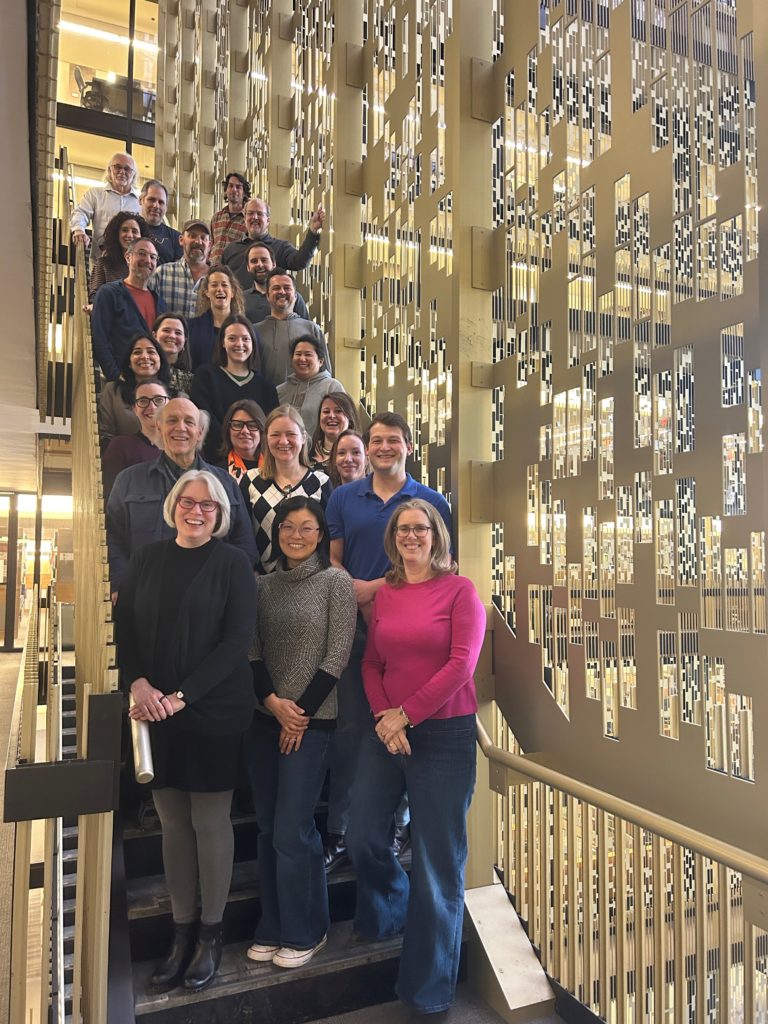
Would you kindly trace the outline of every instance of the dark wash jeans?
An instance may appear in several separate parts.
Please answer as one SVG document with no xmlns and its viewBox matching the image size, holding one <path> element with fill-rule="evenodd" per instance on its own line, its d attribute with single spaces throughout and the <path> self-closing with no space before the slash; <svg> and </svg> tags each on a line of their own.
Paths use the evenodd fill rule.
<svg viewBox="0 0 768 1024">
<path fill-rule="evenodd" d="M 347 846 L 357 872 L 357 902 L 354 930 L 365 939 L 380 939 L 405 930 L 396 992 L 403 1002 L 425 1013 L 448 1009 L 454 998 L 464 915 L 464 871 L 467 855 L 466 817 L 474 788 L 476 763 L 476 731 L 474 714 L 447 719 L 430 719 L 407 731 L 412 755 L 390 755 L 371 727 L 363 740 L 353 795 Z M 391 849 L 395 810 L 406 788 L 410 798 L 412 861 L 410 880 Z"/>
<path fill-rule="evenodd" d="M 259 832 L 257 844 L 261 915 L 253 937 L 257 943 L 303 949 L 315 947 L 327 932 L 330 924 L 322 841 L 315 825 L 314 814 L 324 779 L 333 735 L 333 730 L 307 728 L 299 750 L 286 755 L 279 753 L 278 741 L 280 726 L 272 716 L 256 711 L 248 738 L 248 762 L 255 811 Z"/>
</svg>

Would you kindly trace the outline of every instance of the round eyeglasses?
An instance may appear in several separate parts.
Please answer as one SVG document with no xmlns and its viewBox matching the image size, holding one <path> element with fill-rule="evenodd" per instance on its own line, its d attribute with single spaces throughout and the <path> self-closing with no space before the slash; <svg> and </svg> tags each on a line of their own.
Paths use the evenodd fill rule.
<svg viewBox="0 0 768 1024">
<path fill-rule="evenodd" d="M 315 533 L 319 531 L 319 526 L 311 526 L 307 524 L 297 527 L 285 521 L 279 524 L 278 528 L 279 532 L 287 535 L 298 534 L 305 538 L 309 538 Z"/>
<path fill-rule="evenodd" d="M 220 507 L 218 502 L 213 500 L 207 500 L 197 501 L 188 497 L 181 496 L 178 500 L 178 505 L 186 511 L 190 511 L 197 507 L 203 512 L 210 513 L 217 511 Z"/>
</svg>

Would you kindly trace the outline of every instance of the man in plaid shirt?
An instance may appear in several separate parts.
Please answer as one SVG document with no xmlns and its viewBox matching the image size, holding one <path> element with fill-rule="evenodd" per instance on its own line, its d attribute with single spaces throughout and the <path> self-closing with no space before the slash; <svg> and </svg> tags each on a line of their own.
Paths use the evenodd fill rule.
<svg viewBox="0 0 768 1024">
<path fill-rule="evenodd" d="M 246 236 L 246 230 L 243 211 L 244 205 L 251 196 L 250 184 L 244 176 L 236 172 L 231 172 L 225 175 L 223 182 L 226 205 L 215 214 L 211 222 L 212 244 L 210 258 L 211 266 L 220 263 L 225 248 L 232 242 L 237 241 Z"/>
<path fill-rule="evenodd" d="M 161 297 L 167 310 L 181 313 L 189 318 L 195 315 L 198 291 L 200 282 L 209 269 L 208 260 L 211 243 L 209 226 L 203 221 L 194 218 L 186 222 L 180 239 L 183 252 L 183 256 L 180 260 L 165 264 L 158 269 L 149 284 Z"/>
</svg>

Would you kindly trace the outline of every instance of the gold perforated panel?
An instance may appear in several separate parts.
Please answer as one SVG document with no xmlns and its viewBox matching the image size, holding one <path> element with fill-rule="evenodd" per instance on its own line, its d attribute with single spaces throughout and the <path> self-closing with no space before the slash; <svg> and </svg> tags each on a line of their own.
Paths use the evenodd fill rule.
<svg viewBox="0 0 768 1024">
<path fill-rule="evenodd" d="M 299 281 L 330 340 L 337 374 L 370 413 L 392 407 L 406 415 L 415 434 L 414 472 L 453 502 L 462 567 L 494 606 L 494 661 L 497 699 L 525 750 L 548 752 L 573 774 L 757 852 L 766 844 L 760 790 L 768 770 L 763 672 L 766 644 L 761 309 L 759 139 L 767 14 L 757 0 L 282 0 L 245 4 L 180 1 L 176 29 L 167 23 L 163 124 L 175 126 L 162 147 L 182 195 L 205 210 L 209 185 L 233 153 L 271 207 L 274 232 L 297 240 L 318 204 L 329 212 L 319 256 Z"/>
</svg>

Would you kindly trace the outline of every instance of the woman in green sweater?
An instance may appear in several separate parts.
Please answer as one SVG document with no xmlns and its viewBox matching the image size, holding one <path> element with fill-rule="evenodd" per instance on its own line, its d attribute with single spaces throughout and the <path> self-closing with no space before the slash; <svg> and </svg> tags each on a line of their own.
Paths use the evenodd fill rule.
<svg viewBox="0 0 768 1024">
<path fill-rule="evenodd" d="M 309 497 L 297 496 L 282 501 L 273 521 L 273 550 L 282 552 L 275 572 L 257 579 L 257 617 L 253 669 L 258 704 L 252 727 L 248 758 L 256 817 L 259 829 L 257 859 L 260 879 L 261 913 L 248 959 L 287 968 L 303 966 L 325 944 L 329 923 L 329 914 L 322 841 L 314 822 L 314 812 L 327 768 L 336 717 L 336 684 L 349 658 L 358 611 L 351 580 L 347 572 L 330 566 L 328 533 L 321 505 Z"/>
</svg>

